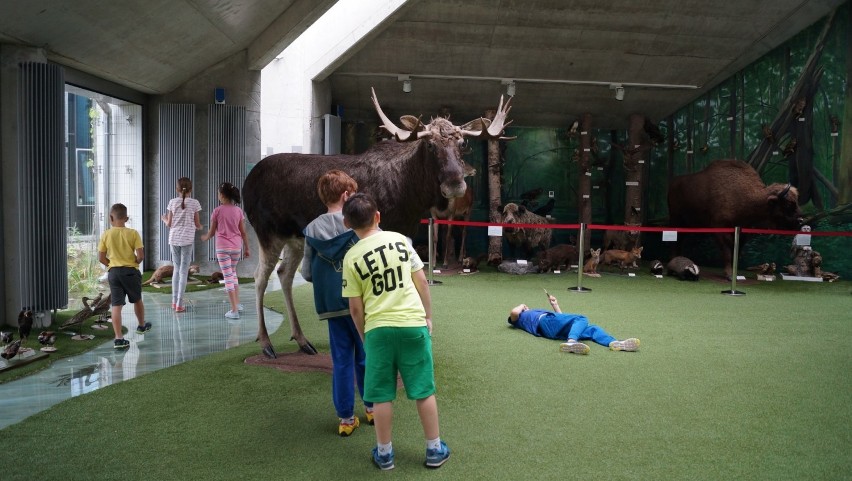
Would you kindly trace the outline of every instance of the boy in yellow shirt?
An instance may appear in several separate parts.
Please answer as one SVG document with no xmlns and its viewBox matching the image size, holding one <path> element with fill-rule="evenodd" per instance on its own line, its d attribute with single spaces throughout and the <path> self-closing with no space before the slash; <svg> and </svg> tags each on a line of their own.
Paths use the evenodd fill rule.
<svg viewBox="0 0 852 481">
<path fill-rule="evenodd" d="M 141 275 L 139 265 L 144 258 L 144 253 L 142 239 L 137 231 L 124 226 L 128 219 L 126 206 L 118 203 L 112 206 L 110 212 L 110 223 L 112 227 L 104 232 L 101 237 L 98 246 L 99 260 L 103 265 L 108 267 L 108 277 L 111 299 L 111 315 L 115 335 L 114 348 L 121 349 L 129 347 L 129 341 L 123 338 L 121 313 L 125 302 L 125 296 L 134 306 L 134 312 L 139 324 L 136 330 L 138 334 L 143 334 L 151 329 L 152 325 L 144 320 L 144 305 L 142 300 Z"/>
</svg>

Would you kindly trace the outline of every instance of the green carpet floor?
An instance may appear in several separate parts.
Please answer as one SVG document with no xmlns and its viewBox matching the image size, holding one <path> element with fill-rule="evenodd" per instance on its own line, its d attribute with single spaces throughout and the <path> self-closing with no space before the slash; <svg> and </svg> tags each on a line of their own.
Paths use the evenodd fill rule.
<svg viewBox="0 0 852 481">
<path fill-rule="evenodd" d="M 614 275 L 582 280 L 593 292 L 578 294 L 565 289 L 576 285 L 576 274 L 513 276 L 485 271 L 472 276 L 442 276 L 443 285 L 432 287 L 435 320 L 434 345 L 442 435 L 452 450 L 450 462 L 435 472 L 423 468 L 424 444 L 414 404 L 401 393 L 395 408 L 394 442 L 397 467 L 391 475 L 374 469 L 368 455 L 375 441 L 372 427 L 364 425 L 349 438 L 337 437 L 329 375 L 317 373 L 287 373 L 242 362 L 260 351 L 256 344 L 245 345 L 114 385 L 67 401 L 2 431 L 0 478 L 4 480 L 95 479 L 245 479 L 364 479 L 386 474 L 407 479 L 594 479 L 617 480 L 849 479 L 852 468 L 852 297 L 848 283 L 819 284 L 784 282 L 739 286 L 747 295 L 739 298 L 719 294 L 731 286 L 707 280 L 693 282 Z M 517 303 L 547 307 L 542 287 L 558 297 L 564 312 L 581 312 L 619 338 L 638 337 L 642 341 L 640 353 L 613 352 L 594 344 L 588 356 L 560 353 L 557 341 L 546 340 L 506 327 L 507 311 Z M 311 286 L 295 289 L 304 330 L 320 351 L 329 351 L 325 326 L 313 316 Z M 286 323 L 272 338 L 279 352 L 295 351 Z M 267 300 L 281 308 L 281 295 L 267 295 Z"/>
</svg>

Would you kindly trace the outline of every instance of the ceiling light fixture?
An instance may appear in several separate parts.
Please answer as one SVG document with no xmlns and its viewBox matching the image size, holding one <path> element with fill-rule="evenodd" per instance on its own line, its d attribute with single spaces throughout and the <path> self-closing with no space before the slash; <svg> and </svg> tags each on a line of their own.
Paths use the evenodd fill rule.
<svg viewBox="0 0 852 481">
<path fill-rule="evenodd" d="M 506 85 L 506 92 L 509 97 L 513 97 L 515 96 L 516 86 L 515 81 L 512 79 L 502 79 L 501 82 L 502 85 Z"/>
<path fill-rule="evenodd" d="M 499 81 L 504 85 L 511 83 L 547 84 L 589 86 L 609 86 L 613 91 L 618 87 L 624 88 L 631 87 L 642 89 L 656 89 L 689 90 L 702 89 L 700 85 L 647 83 L 635 82 L 619 82 L 591 80 L 557 79 L 527 78 L 518 78 L 508 79 L 500 77 L 469 76 L 457 75 L 417 74 L 418 79 L 457 80 L 482 81 Z M 399 81 L 410 80 L 411 75 L 403 75 L 392 73 L 370 72 L 336 72 L 335 75 L 340 75 L 366 77 L 397 77 Z"/>
<path fill-rule="evenodd" d="M 621 84 L 610 84 L 609 88 L 612 90 L 615 90 L 615 99 L 619 101 L 623 101 L 625 92 L 625 87 Z"/>
<path fill-rule="evenodd" d="M 398 80 L 403 82 L 403 92 L 406 93 L 410 93 L 412 89 L 412 83 L 409 75 L 399 75 Z"/>
</svg>

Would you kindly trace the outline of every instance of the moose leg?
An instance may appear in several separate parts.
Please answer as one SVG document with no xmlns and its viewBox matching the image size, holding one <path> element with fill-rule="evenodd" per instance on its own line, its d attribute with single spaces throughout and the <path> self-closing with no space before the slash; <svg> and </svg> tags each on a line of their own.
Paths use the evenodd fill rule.
<svg viewBox="0 0 852 481">
<path fill-rule="evenodd" d="M 259 261 L 255 273 L 256 305 L 256 309 L 258 314 L 259 326 L 257 340 L 261 345 L 264 355 L 270 358 L 276 358 L 277 356 L 269 338 L 265 322 L 264 309 L 263 311 L 264 295 L 268 285 L 268 281 L 278 259 L 278 255 L 281 251 L 282 246 L 282 242 L 278 241 L 272 241 L 270 242 L 259 242 Z"/>
<path fill-rule="evenodd" d="M 317 354 L 317 350 L 304 335 L 301 329 L 293 302 L 292 291 L 293 282 L 295 274 L 302 260 L 304 249 L 304 240 L 299 238 L 295 238 L 286 239 L 282 253 L 282 260 L 277 271 L 281 285 L 290 322 L 291 334 L 291 339 L 297 342 L 301 351 L 307 354 Z"/>
<path fill-rule="evenodd" d="M 446 225 L 446 235 L 444 241 L 444 248 L 443 263 L 442 267 L 447 270 L 450 258 L 452 250 L 453 243 L 452 230 L 452 225 Z"/>
<path fill-rule="evenodd" d="M 466 226 L 462 226 L 461 235 L 461 242 L 459 250 L 459 254 L 458 258 L 459 264 L 461 264 L 466 254 L 465 250 L 466 234 Z M 469 219 L 465 219 L 466 221 Z"/>
</svg>

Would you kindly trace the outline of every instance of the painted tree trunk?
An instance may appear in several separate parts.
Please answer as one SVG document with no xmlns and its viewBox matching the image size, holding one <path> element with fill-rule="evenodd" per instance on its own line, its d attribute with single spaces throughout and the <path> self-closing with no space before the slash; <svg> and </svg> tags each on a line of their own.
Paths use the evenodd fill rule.
<svg viewBox="0 0 852 481">
<path fill-rule="evenodd" d="M 502 159 L 500 153 L 500 147 L 499 140 L 494 139 L 487 141 L 487 155 L 489 198 L 489 222 L 498 224 L 501 220 L 501 211 L 500 213 L 502 181 L 501 183 L 502 169 Z M 492 265 L 499 265 L 502 261 L 502 236 L 489 236 L 488 253 L 488 258 L 487 262 Z M 485 111 L 485 117 L 490 119 L 493 118 L 496 112 L 492 110 Z"/>
<path fill-rule="evenodd" d="M 592 219 L 591 196 L 591 153 L 591 126 L 592 118 L 590 113 L 587 113 L 582 116 L 580 123 L 580 152 L 578 166 L 578 219 L 580 223 L 590 224 Z M 586 229 L 582 240 L 585 252 L 590 249 L 591 231 Z"/>
</svg>

